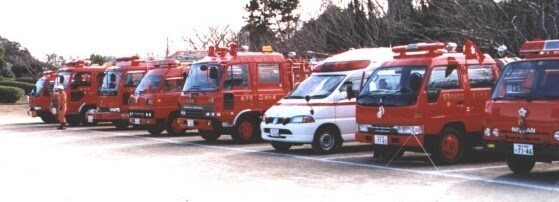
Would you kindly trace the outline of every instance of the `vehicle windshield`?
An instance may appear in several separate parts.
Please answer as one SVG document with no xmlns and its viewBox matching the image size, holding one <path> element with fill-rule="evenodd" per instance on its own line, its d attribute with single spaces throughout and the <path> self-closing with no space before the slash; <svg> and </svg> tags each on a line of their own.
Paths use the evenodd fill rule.
<svg viewBox="0 0 559 202">
<path fill-rule="evenodd" d="M 559 61 L 549 60 L 542 60 L 540 61 L 527 61 L 511 63 L 506 66 L 492 94 L 492 99 L 496 100 L 501 99 L 528 99 L 526 100 L 538 99 L 542 100 L 549 99 L 559 99 L 559 88 L 556 87 L 559 82 Z"/>
<path fill-rule="evenodd" d="M 163 77 L 160 73 L 153 70 L 150 70 L 142 79 L 139 84 L 135 91 L 135 94 L 152 93 L 156 91 Z"/>
<path fill-rule="evenodd" d="M 368 105 L 377 106 L 381 105 L 386 106 L 409 106 L 415 104 L 417 100 L 417 96 L 423 80 L 426 68 L 419 66 L 407 66 L 405 67 L 385 67 L 376 69 L 366 82 L 363 89 L 358 96 L 357 103 L 363 105 Z"/>
<path fill-rule="evenodd" d="M 121 79 L 122 74 L 122 70 L 118 69 L 108 69 L 102 80 L 102 84 L 100 88 L 99 89 L 99 95 L 102 96 L 112 96 L 117 95 L 120 81 Z M 111 82 L 111 79 L 115 79 L 113 80 Z"/>
<path fill-rule="evenodd" d="M 68 89 L 69 86 L 68 85 L 70 81 L 71 72 L 67 71 L 62 71 L 64 72 L 58 72 L 58 75 L 56 79 L 55 80 L 55 86 L 61 85 L 65 88 L 63 89 Z M 63 78 L 63 82 L 61 84 L 60 81 L 61 76 Z"/>
<path fill-rule="evenodd" d="M 219 64 L 203 63 L 199 63 L 191 65 L 190 71 L 187 78 L 182 90 L 184 92 L 208 91 L 216 91 L 220 83 L 222 68 Z M 218 77 L 214 79 L 210 79 L 210 70 L 213 66 L 217 68 L 217 73 Z"/>
<path fill-rule="evenodd" d="M 47 85 L 46 81 L 46 77 L 45 79 L 44 77 L 40 79 L 36 82 L 35 87 L 31 92 L 30 96 L 37 96 L 42 92 L 43 88 Z"/>
<path fill-rule="evenodd" d="M 289 99 L 301 99 L 308 95 L 312 98 L 325 98 L 329 96 L 340 84 L 346 76 L 344 75 L 312 75 L 306 79 L 295 89 L 287 96 L 284 98 Z"/>
</svg>

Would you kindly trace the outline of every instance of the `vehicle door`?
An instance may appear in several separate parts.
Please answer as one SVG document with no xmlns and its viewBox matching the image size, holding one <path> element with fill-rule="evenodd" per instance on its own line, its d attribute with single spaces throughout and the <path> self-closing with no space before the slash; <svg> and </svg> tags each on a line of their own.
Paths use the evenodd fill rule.
<svg viewBox="0 0 559 202">
<path fill-rule="evenodd" d="M 357 132 L 357 125 L 355 116 L 356 104 L 356 100 L 355 95 L 358 94 L 361 85 L 362 77 L 362 73 L 351 75 L 351 76 L 344 81 L 340 88 L 335 91 L 334 101 L 333 99 L 335 121 L 339 128 L 342 135 L 349 134 L 348 138 L 349 137 L 354 137 L 354 133 Z M 350 84 L 353 91 L 354 97 L 348 100 L 347 86 Z M 344 139 L 347 140 L 347 137 L 344 136 Z"/>
<path fill-rule="evenodd" d="M 240 63 L 238 64 L 233 64 L 224 68 L 226 72 L 223 87 L 224 111 L 224 117 L 228 116 L 232 120 L 237 113 L 243 110 L 248 109 L 253 109 L 255 100 L 259 98 L 252 93 L 252 83 L 255 79 L 251 81 L 251 72 L 249 67 L 249 63 Z"/>
<path fill-rule="evenodd" d="M 466 111 L 464 93 L 464 84 L 459 80 L 462 76 L 459 70 L 459 65 L 448 65 L 446 66 L 438 66 L 431 69 L 426 87 L 427 95 L 427 107 L 424 111 L 429 121 L 434 124 L 440 124 L 452 121 L 461 120 Z"/>
</svg>

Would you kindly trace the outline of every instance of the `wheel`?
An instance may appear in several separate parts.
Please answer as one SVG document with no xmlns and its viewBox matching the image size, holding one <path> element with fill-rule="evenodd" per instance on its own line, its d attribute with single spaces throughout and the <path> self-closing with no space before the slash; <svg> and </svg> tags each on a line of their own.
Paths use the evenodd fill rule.
<svg viewBox="0 0 559 202">
<path fill-rule="evenodd" d="M 276 150 L 279 151 L 288 151 L 293 145 L 294 144 L 282 142 L 271 142 L 272 147 Z"/>
<path fill-rule="evenodd" d="M 112 123 L 117 129 L 122 130 L 127 129 L 130 124 L 128 121 L 122 120 L 115 120 L 117 121 L 112 121 Z"/>
<path fill-rule="evenodd" d="M 341 140 L 337 131 L 330 127 L 323 127 L 318 130 L 315 134 L 314 141 L 313 139 L 312 147 L 314 151 L 320 154 L 332 153 L 333 152 L 337 149 L 340 144 Z"/>
<path fill-rule="evenodd" d="M 249 143 L 253 141 L 258 138 L 259 138 L 260 134 L 260 129 L 259 129 L 255 119 L 252 118 L 247 116 L 243 116 L 237 123 L 234 128 L 233 135 L 232 133 L 232 138 L 234 142 L 239 144 Z"/>
<path fill-rule="evenodd" d="M 400 159 L 403 155 L 405 151 L 404 149 L 401 149 L 398 153 L 399 147 L 378 147 L 374 149 L 374 151 L 380 159 L 384 161 L 388 161 L 392 159 L 397 160 L 395 159 Z"/>
<path fill-rule="evenodd" d="M 207 131 L 199 130 L 199 132 L 202 138 L 207 141 L 212 142 L 214 142 L 222 135 L 218 133 L 213 131 Z"/>
<path fill-rule="evenodd" d="M 533 168 L 535 164 L 535 159 L 531 157 L 528 157 L 513 155 L 512 154 L 507 156 L 506 161 L 507 159 L 507 164 L 509 168 L 513 173 L 518 174 L 526 174 L 530 172 Z"/>
<path fill-rule="evenodd" d="M 71 126 L 76 126 L 80 125 L 81 121 L 81 120 L 78 116 L 74 115 L 67 115 L 66 118 L 67 123 Z"/>
<path fill-rule="evenodd" d="M 186 130 L 186 129 L 181 128 L 179 123 L 178 120 L 179 117 L 178 113 L 172 113 L 168 119 L 167 118 L 166 129 L 168 135 L 184 135 Z"/>
<path fill-rule="evenodd" d="M 150 125 L 146 126 L 148 132 L 152 135 L 159 135 L 165 130 L 165 126 L 164 122 L 158 121 L 157 122 L 155 125 Z"/>
<path fill-rule="evenodd" d="M 440 163 L 445 164 L 452 164 L 456 163 L 460 161 L 463 155 L 465 146 L 464 148 L 463 136 L 461 131 L 451 127 L 444 129 L 440 135 L 439 144 L 435 146 L 433 153 L 435 157 Z"/>
<path fill-rule="evenodd" d="M 45 123 L 57 123 L 56 117 L 51 114 L 44 114 L 40 116 L 41 120 Z"/>
</svg>

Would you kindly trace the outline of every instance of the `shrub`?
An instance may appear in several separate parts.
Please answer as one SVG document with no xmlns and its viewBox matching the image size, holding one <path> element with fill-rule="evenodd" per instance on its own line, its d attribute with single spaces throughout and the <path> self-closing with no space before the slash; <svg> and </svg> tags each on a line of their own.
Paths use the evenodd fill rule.
<svg viewBox="0 0 559 202">
<path fill-rule="evenodd" d="M 16 87 L 6 86 L 1 86 L 0 84 L 0 103 L 14 103 L 20 100 L 24 94 L 24 90 L 20 88 Z"/>
<path fill-rule="evenodd" d="M 29 94 L 33 89 L 35 86 L 35 84 L 34 84 L 23 82 L 16 81 L 4 80 L 5 81 L 0 81 L 0 85 L 5 86 L 10 86 L 19 88 L 24 90 L 25 92 L 25 94 Z"/>
<path fill-rule="evenodd" d="M 38 81 L 33 78 L 29 77 L 19 77 L 21 78 L 16 78 L 15 81 L 18 81 L 28 83 L 34 84 Z"/>
</svg>

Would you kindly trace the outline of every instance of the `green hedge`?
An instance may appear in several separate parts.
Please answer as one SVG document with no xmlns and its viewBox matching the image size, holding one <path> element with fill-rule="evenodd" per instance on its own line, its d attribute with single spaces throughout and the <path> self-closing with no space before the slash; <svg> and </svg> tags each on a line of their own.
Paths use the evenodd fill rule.
<svg viewBox="0 0 559 202">
<path fill-rule="evenodd" d="M 18 81 L 28 83 L 35 84 L 37 82 L 34 78 L 28 77 L 19 77 L 21 78 L 16 78 L 15 81 Z"/>
<path fill-rule="evenodd" d="M 23 82 L 16 81 L 4 80 L 5 81 L 0 81 L 0 85 L 5 86 L 10 86 L 20 88 L 24 90 L 25 92 L 25 94 L 29 94 L 33 89 L 35 86 L 35 84 L 34 84 Z"/>
<path fill-rule="evenodd" d="M 20 100 L 24 94 L 24 90 L 20 88 L 8 86 L 1 86 L 0 84 L 0 103 L 14 103 Z"/>
</svg>

